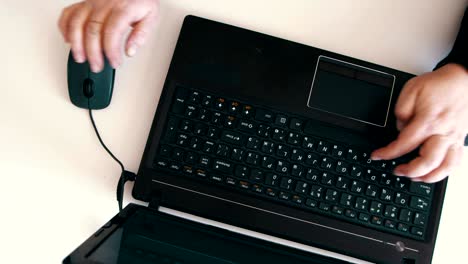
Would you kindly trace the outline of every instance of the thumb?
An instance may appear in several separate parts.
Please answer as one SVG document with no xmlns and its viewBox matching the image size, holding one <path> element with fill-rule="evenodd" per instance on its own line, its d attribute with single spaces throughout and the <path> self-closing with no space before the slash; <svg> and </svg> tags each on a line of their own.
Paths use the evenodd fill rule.
<svg viewBox="0 0 468 264">
<path fill-rule="evenodd" d="M 125 47 L 126 53 L 128 57 L 134 56 L 138 48 L 144 45 L 152 26 L 155 24 L 156 16 L 152 14 L 150 14 L 142 20 L 135 24 L 134 23 L 133 29 L 129 36 Z"/>
</svg>

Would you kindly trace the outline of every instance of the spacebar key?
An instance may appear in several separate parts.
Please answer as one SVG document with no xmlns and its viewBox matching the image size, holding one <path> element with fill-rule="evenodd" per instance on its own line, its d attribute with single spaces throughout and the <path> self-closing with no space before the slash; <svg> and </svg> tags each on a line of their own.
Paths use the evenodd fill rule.
<svg viewBox="0 0 468 264">
<path fill-rule="evenodd" d="M 221 140 L 231 144 L 242 145 L 243 138 L 241 134 L 235 132 L 229 131 L 223 131 L 222 135 L 221 136 Z"/>
</svg>

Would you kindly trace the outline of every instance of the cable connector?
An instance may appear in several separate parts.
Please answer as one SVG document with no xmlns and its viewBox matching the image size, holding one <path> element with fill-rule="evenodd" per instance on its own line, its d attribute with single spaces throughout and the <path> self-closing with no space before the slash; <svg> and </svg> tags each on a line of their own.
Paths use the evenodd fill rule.
<svg viewBox="0 0 468 264">
<path fill-rule="evenodd" d="M 121 175 L 118 182 L 116 194 L 119 208 L 119 212 L 122 211 L 122 207 L 124 191 L 124 187 L 126 182 L 131 181 L 135 181 L 136 177 L 136 175 L 135 173 L 124 170 Z"/>
</svg>

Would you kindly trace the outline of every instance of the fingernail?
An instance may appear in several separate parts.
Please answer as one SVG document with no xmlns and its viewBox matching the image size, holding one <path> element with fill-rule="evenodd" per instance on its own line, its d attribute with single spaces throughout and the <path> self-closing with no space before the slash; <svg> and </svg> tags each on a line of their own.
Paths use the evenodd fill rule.
<svg viewBox="0 0 468 264">
<path fill-rule="evenodd" d="M 131 45 L 128 49 L 127 51 L 127 55 L 131 57 L 135 55 L 136 53 L 136 47 L 135 45 Z"/>
<path fill-rule="evenodd" d="M 78 63 L 83 63 L 84 61 L 84 56 L 81 54 L 77 54 L 73 57 L 75 57 L 75 61 Z"/>
<path fill-rule="evenodd" d="M 394 170 L 393 174 L 397 176 L 405 176 L 405 172 L 404 174 L 403 171 L 398 169 L 399 170 Z"/>
<path fill-rule="evenodd" d="M 95 64 L 91 64 L 90 67 L 92 72 L 97 73 L 101 70 L 100 69 L 99 65 Z"/>
<path fill-rule="evenodd" d="M 371 154 L 371 160 L 376 161 L 378 161 L 382 159 L 383 158 L 376 156 L 372 156 Z"/>
</svg>

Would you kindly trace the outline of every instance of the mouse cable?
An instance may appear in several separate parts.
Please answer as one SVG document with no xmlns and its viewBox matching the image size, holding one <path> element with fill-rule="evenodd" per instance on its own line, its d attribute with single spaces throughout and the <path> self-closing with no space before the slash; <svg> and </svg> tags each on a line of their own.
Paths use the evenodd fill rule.
<svg viewBox="0 0 468 264">
<path fill-rule="evenodd" d="M 116 194 L 118 203 L 119 211 L 120 212 L 122 211 L 122 207 L 124 192 L 124 187 L 126 182 L 129 181 L 135 181 L 136 175 L 130 171 L 126 171 L 124 166 L 122 162 L 110 151 L 103 141 L 97 128 L 93 117 L 92 110 L 90 106 L 89 99 L 88 100 L 88 104 L 89 116 L 93 127 L 97 137 L 101 145 L 112 158 L 113 159 L 118 163 L 121 168 L 121 175 L 118 182 L 117 187 Z"/>
</svg>

